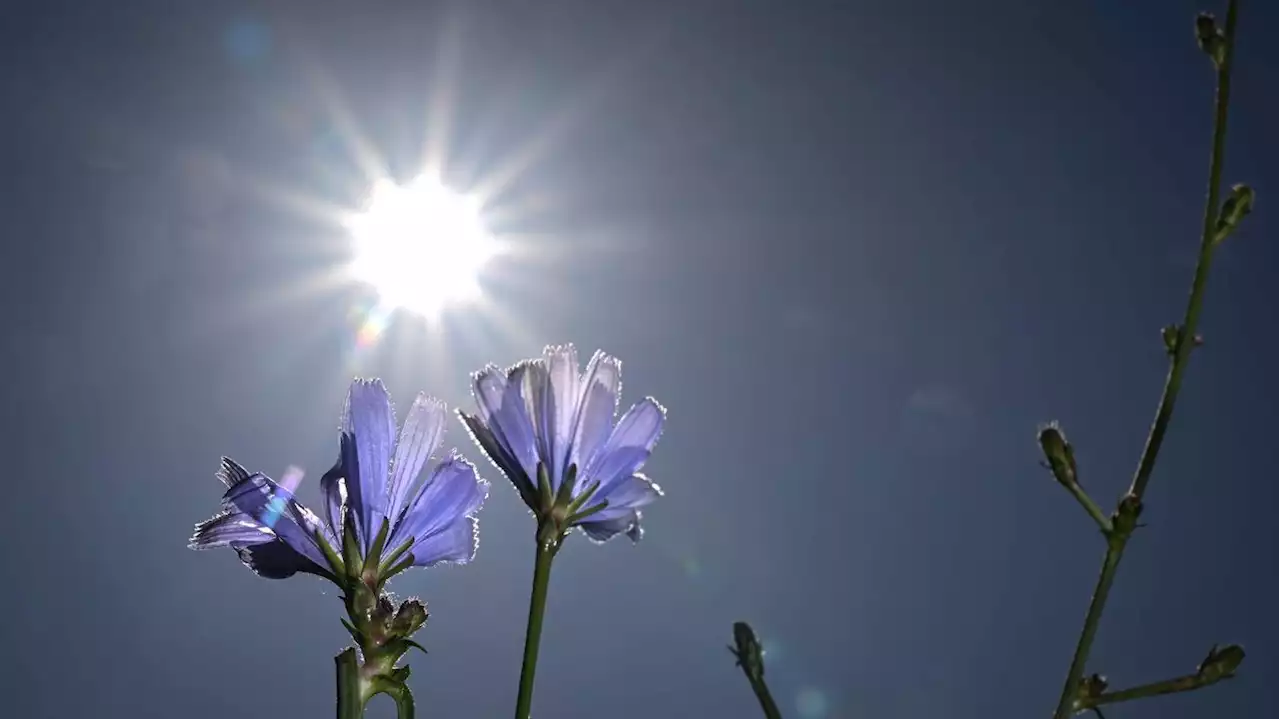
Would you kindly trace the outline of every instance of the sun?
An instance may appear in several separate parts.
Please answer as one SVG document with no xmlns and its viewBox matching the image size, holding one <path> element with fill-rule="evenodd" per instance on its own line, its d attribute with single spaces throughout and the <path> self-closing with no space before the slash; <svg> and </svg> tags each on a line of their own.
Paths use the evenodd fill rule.
<svg viewBox="0 0 1280 719">
<path fill-rule="evenodd" d="M 387 305 L 406 309 L 429 317 L 438 315 L 446 305 L 476 300 L 480 295 L 479 273 L 495 252 L 495 243 L 485 228 L 480 215 L 480 203 L 474 198 L 454 193 L 433 178 L 423 176 L 403 187 L 385 179 L 374 184 L 364 211 L 348 218 L 346 224 L 353 241 L 354 257 L 352 269 L 358 279 L 371 285 Z"/>
</svg>

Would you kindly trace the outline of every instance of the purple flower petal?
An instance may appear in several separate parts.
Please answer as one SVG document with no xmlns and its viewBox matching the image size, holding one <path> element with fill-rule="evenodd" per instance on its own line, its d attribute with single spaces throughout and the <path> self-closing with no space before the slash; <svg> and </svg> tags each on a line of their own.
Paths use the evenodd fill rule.
<svg viewBox="0 0 1280 719">
<path fill-rule="evenodd" d="M 598 494 L 589 503 L 594 504 L 601 500 L 607 500 L 609 504 L 607 508 L 591 516 L 590 521 L 600 522 L 631 514 L 635 510 L 652 503 L 663 495 L 661 488 L 644 475 L 634 474 L 619 482 L 606 494 Z"/>
<path fill-rule="evenodd" d="M 354 451 L 346 458 L 348 499 L 351 509 L 355 511 L 361 535 L 362 548 L 366 550 L 385 515 L 390 466 L 396 430 L 394 414 L 387 391 L 380 380 L 357 380 L 351 384 L 342 425 L 342 432 L 354 438 Z"/>
<path fill-rule="evenodd" d="M 606 496 L 620 483 L 640 470 L 651 455 L 649 451 L 639 447 L 621 447 L 611 451 L 607 450 L 600 452 L 593 464 L 584 475 L 584 483 L 600 482 L 597 496 Z"/>
<path fill-rule="evenodd" d="M 410 491 L 432 453 L 439 447 L 443 435 L 447 408 L 444 403 L 434 398 L 419 394 L 405 418 L 396 448 L 386 510 L 388 517 L 397 518 Z"/>
<path fill-rule="evenodd" d="M 621 388 L 621 362 L 598 350 L 589 362 L 583 379 L 575 424 L 573 447 L 569 462 L 577 465 L 580 471 L 586 470 L 591 460 L 611 434 Z"/>
<path fill-rule="evenodd" d="M 641 514 L 638 510 L 632 509 L 620 516 L 607 520 L 585 522 L 579 526 L 586 536 L 594 542 L 599 543 L 605 542 L 617 535 L 625 532 L 633 542 L 638 542 L 644 531 L 640 528 Z"/>
<path fill-rule="evenodd" d="M 539 360 L 528 363 L 524 368 L 520 390 L 525 401 L 527 415 L 531 421 L 529 425 L 532 431 L 537 458 L 534 464 L 542 462 L 550 474 L 553 492 L 557 487 L 560 479 L 558 473 L 554 471 L 553 457 L 555 452 L 556 440 L 555 419 L 557 411 L 557 400 L 545 360 Z M 534 477 L 534 471 L 529 474 Z"/>
<path fill-rule="evenodd" d="M 555 347 L 549 347 L 544 350 L 544 360 L 547 371 L 547 385 L 551 402 L 545 408 L 549 413 L 544 423 L 549 433 L 546 440 L 548 453 L 542 457 L 551 473 L 554 489 L 558 489 L 558 479 L 562 477 L 567 468 L 575 432 L 575 427 L 580 397 L 579 380 L 579 364 L 576 348 L 572 344 Z"/>
<path fill-rule="evenodd" d="M 490 460 L 513 484 L 527 505 L 536 501 L 536 489 L 528 476 L 502 443 L 498 441 L 489 428 L 485 426 L 479 417 L 459 412 L 459 416 L 474 440 Z"/>
<path fill-rule="evenodd" d="M 251 476 L 249 472 L 235 461 L 228 457 L 222 457 L 220 466 L 216 476 L 228 489 Z"/>
<path fill-rule="evenodd" d="M 257 574 L 266 578 L 281 579 L 289 577 L 297 573 L 308 573 L 334 580 L 332 573 L 299 553 L 283 541 L 274 540 L 268 543 L 259 544 L 239 549 L 238 554 L 242 562 Z"/>
<path fill-rule="evenodd" d="M 638 471 L 643 465 L 660 436 L 665 417 L 665 409 L 650 397 L 632 407 L 620 420 L 607 440 L 591 461 L 585 474 L 591 481 L 599 480 L 601 484 L 599 492 L 607 494 L 613 484 Z"/>
<path fill-rule="evenodd" d="M 414 558 L 414 566 L 430 566 L 447 562 L 467 565 L 474 557 L 479 545 L 478 520 L 474 517 L 463 517 L 433 534 L 421 537 L 410 550 Z"/>
<path fill-rule="evenodd" d="M 316 542 L 316 533 L 323 531 L 320 520 L 312 513 L 293 499 L 290 493 L 262 474 L 253 474 L 230 489 L 223 498 L 225 504 L 264 524 L 268 514 L 278 513 L 271 530 L 284 542 L 317 565 L 323 566 L 326 561 Z"/>
<path fill-rule="evenodd" d="M 479 417 L 498 444 L 502 446 L 512 461 L 508 466 L 499 466 L 512 482 L 520 481 L 520 475 L 531 483 L 535 476 L 538 458 L 533 430 L 523 393 L 525 378 L 529 370 L 529 363 L 522 363 L 503 373 L 494 367 L 489 367 L 473 376 L 473 392 L 480 408 Z M 490 457 L 496 461 L 500 458 Z"/>
<path fill-rule="evenodd" d="M 347 499 L 344 458 L 349 452 L 344 449 L 340 449 L 340 455 L 334 466 L 321 477 L 320 487 L 327 526 L 336 546 L 341 544 L 335 540 L 343 534 L 343 512 Z M 344 435 L 340 441 L 340 445 L 344 447 L 351 442 L 350 438 Z"/>
<path fill-rule="evenodd" d="M 420 488 L 389 539 L 388 547 L 396 548 L 413 537 L 419 542 L 443 531 L 464 517 L 472 515 L 479 510 L 487 496 L 488 483 L 478 479 L 473 465 L 464 459 L 455 456 L 437 466 Z"/>
<path fill-rule="evenodd" d="M 241 548 L 247 546 L 275 541 L 277 536 L 259 522 L 234 509 L 223 511 L 207 520 L 196 525 L 194 533 L 189 544 L 189 548 L 200 550 L 225 547 Z"/>
</svg>

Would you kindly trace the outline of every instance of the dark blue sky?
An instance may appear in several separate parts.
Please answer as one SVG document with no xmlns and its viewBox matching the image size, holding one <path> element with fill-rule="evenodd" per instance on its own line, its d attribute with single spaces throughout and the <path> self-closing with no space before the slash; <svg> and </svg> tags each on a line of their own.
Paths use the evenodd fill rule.
<svg viewBox="0 0 1280 719">
<path fill-rule="evenodd" d="M 216 510 L 220 454 L 274 475 L 295 462 L 317 477 L 335 457 L 337 416 L 350 375 L 382 375 L 402 406 L 420 389 L 468 406 L 467 371 L 534 355 L 549 341 L 605 348 L 625 360 L 624 403 L 652 393 L 669 407 L 668 428 L 648 469 L 668 496 L 646 513 L 646 541 L 593 547 L 575 537 L 556 565 L 535 705 L 538 717 L 750 717 L 758 708 L 725 648 L 733 620 L 750 619 L 770 645 L 769 679 L 789 718 L 1047 716 L 1053 707 L 1104 547 L 1086 517 L 1037 465 L 1036 423 L 1060 418 L 1076 446 L 1086 486 L 1107 506 L 1128 484 L 1165 372 L 1158 328 L 1180 318 L 1198 238 L 1210 128 L 1212 71 L 1192 40 L 1197 2 L 611 2 L 137 2 L 49 2 L 10 9 L 0 34 L 4 244 L 6 484 L 0 665 L 6 717 L 330 716 L 333 656 L 344 641 L 336 592 L 316 579 L 259 580 L 226 552 L 188 552 L 190 526 Z M 1112 719 L 1262 716 L 1274 708 L 1271 582 L 1275 445 L 1270 445 L 1270 295 L 1276 288 L 1274 3 L 1244 2 L 1226 176 L 1255 186 L 1260 206 L 1220 252 L 1185 393 L 1090 666 L 1122 686 L 1191 671 L 1214 641 L 1243 642 L 1250 654 L 1239 679 L 1198 693 L 1114 709 Z M 450 183 L 503 183 L 489 207 L 494 226 L 524 250 L 485 275 L 489 312 L 457 311 L 434 340 L 414 321 L 396 321 L 378 346 L 355 352 L 354 330 L 369 293 L 355 284 L 317 283 L 347 260 L 346 238 L 310 205 L 354 207 L 365 187 L 349 150 L 356 129 L 402 180 L 415 172 L 428 131 L 444 138 Z M 533 551 L 533 524 L 514 491 L 483 463 L 494 484 L 474 565 L 405 574 L 393 588 L 426 597 L 433 613 L 412 683 L 423 717 L 504 717 L 513 704 Z M 477 457 L 456 425 L 446 441 Z"/>
</svg>

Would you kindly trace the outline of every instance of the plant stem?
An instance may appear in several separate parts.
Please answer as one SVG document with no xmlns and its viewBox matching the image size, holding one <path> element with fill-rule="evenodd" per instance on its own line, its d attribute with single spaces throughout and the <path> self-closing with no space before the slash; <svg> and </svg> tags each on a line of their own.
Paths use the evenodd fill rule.
<svg viewBox="0 0 1280 719">
<path fill-rule="evenodd" d="M 552 563 L 555 555 L 558 544 L 554 541 L 546 541 L 539 532 L 526 633 L 524 652 L 515 715 L 516 719 L 528 719 L 530 715 L 536 668 Z"/>
<path fill-rule="evenodd" d="M 1223 61 L 1218 69 L 1212 145 L 1207 194 L 1199 255 L 1181 330 L 1181 339 L 1177 344 L 1153 423 L 1132 482 L 1129 494 L 1139 503 L 1145 492 L 1171 419 L 1191 350 L 1203 302 L 1208 273 L 1211 266 L 1215 227 L 1217 222 L 1230 89 L 1230 76 L 1237 18 L 1237 0 L 1229 0 L 1224 30 L 1226 47 Z M 1130 535 L 1128 531 L 1119 531 L 1109 537 L 1107 552 L 1055 713 L 1055 719 L 1067 719 L 1073 712 L 1079 685 L 1105 606 Z"/>
<path fill-rule="evenodd" d="M 348 648 L 335 656 L 337 687 L 337 719 L 362 719 L 365 701 L 361 684 L 360 669 L 354 648 Z"/>
<path fill-rule="evenodd" d="M 381 693 L 389 696 L 395 701 L 398 719 L 414 719 L 415 709 L 413 697 L 407 685 L 402 682 L 384 680 L 375 680 L 371 696 Z"/>
<path fill-rule="evenodd" d="M 1118 551 L 1116 545 L 1110 545 L 1105 556 L 1081 634 L 1072 661 L 1065 686 L 1055 715 L 1055 719 L 1066 719 L 1072 712 L 1074 701 L 1089 653 L 1096 634 L 1107 598 L 1114 581 L 1123 553 L 1122 546 Z"/>
<path fill-rule="evenodd" d="M 1225 56 L 1218 70 L 1212 145 L 1207 196 L 1204 209 L 1202 234 L 1198 260 L 1181 329 L 1181 337 L 1166 380 L 1156 415 L 1132 482 L 1130 492 L 1141 498 L 1147 486 L 1171 418 L 1194 341 L 1213 253 L 1215 230 L 1219 212 L 1220 190 L 1231 83 L 1231 71 L 1237 16 L 1237 0 L 1229 0 L 1224 29 L 1225 41 Z"/>
<path fill-rule="evenodd" d="M 780 711 L 772 697 L 767 685 L 762 677 L 757 681 L 749 677 L 753 689 L 760 703 L 766 719 L 781 719 L 781 715 Z"/>
<path fill-rule="evenodd" d="M 1106 692 L 1098 696 L 1081 702 L 1090 709 L 1103 705 L 1118 703 L 1142 698 L 1195 690 L 1216 682 L 1221 679 L 1207 680 L 1200 674 L 1191 674 L 1176 678 L 1111 692 Z"/>
<path fill-rule="evenodd" d="M 1112 531 L 1112 523 L 1100 507 L 1087 493 L 1079 483 L 1074 482 L 1065 486 L 1069 492 L 1074 496 L 1089 515 L 1097 523 L 1104 534 L 1106 534 Z"/>
</svg>

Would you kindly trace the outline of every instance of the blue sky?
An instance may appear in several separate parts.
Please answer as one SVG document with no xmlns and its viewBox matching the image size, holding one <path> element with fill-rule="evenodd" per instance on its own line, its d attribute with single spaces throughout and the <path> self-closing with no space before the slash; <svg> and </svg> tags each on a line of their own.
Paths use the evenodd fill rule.
<svg viewBox="0 0 1280 719">
<path fill-rule="evenodd" d="M 769 680 L 789 718 L 1047 716 L 1056 698 L 1104 547 L 1083 513 L 1037 464 L 1036 425 L 1058 418 L 1075 444 L 1085 486 L 1108 507 L 1129 482 L 1166 370 L 1158 328 L 1180 318 L 1196 250 L 1210 134 L 1212 73 L 1191 32 L 1195 2 L 798 3 L 453 2 L 139 2 L 26 4 L 0 29 L 0 90 L 6 98 L 4 268 L 7 486 L 2 686 L 14 716 L 320 716 L 332 713 L 332 658 L 344 640 L 336 591 L 317 580 L 264 581 L 227 553 L 194 554 L 184 547 L 192 525 L 216 510 L 221 454 L 273 475 L 296 463 L 316 478 L 334 459 L 340 401 L 353 374 L 382 376 L 402 407 L 421 389 L 469 409 L 467 373 L 489 363 L 508 364 L 562 341 L 624 359 L 624 404 L 652 394 L 669 407 L 668 426 L 648 469 L 668 495 L 648 512 L 642 544 L 571 542 L 556 564 L 535 706 L 538 717 L 754 716 L 754 699 L 725 649 L 733 620 L 749 619 L 769 644 Z M 1225 175 L 1258 189 L 1258 209 L 1219 252 L 1188 383 L 1090 665 L 1122 686 L 1191 671 L 1214 641 L 1245 643 L 1250 654 L 1239 678 L 1198 693 L 1114 709 L 1110 718 L 1258 716 L 1274 707 L 1270 558 L 1272 476 L 1269 313 L 1276 243 L 1271 4 L 1244 3 Z M 485 306 L 451 312 L 436 333 L 398 315 L 374 345 L 356 346 L 373 296 L 340 274 L 351 250 L 343 232 L 319 208 L 354 208 L 366 188 L 355 137 L 402 181 L 417 172 L 429 138 L 446 153 L 445 180 L 459 188 L 485 187 L 491 226 L 520 249 L 484 274 Z M 493 483 L 475 564 L 405 574 L 392 588 L 426 598 L 432 613 L 412 683 L 423 716 L 470 718 L 509 714 L 515 691 L 533 551 L 533 523 L 513 490 L 482 462 Z M 455 425 L 445 443 L 480 457 Z"/>
</svg>

